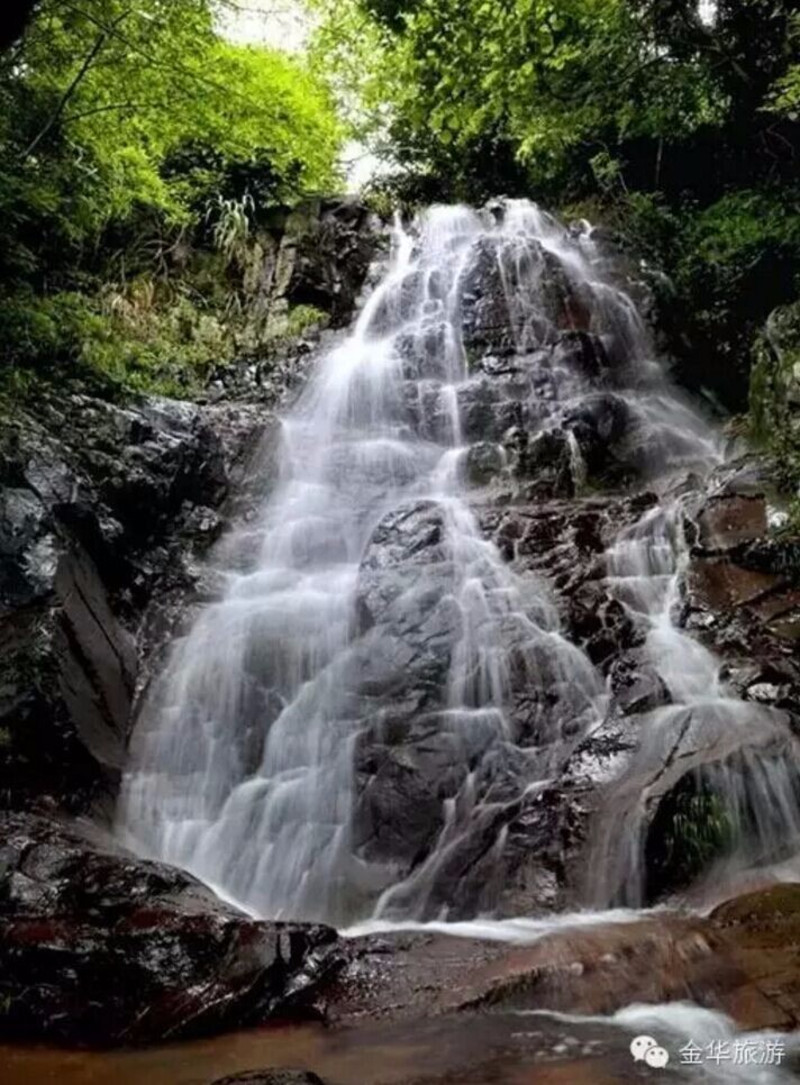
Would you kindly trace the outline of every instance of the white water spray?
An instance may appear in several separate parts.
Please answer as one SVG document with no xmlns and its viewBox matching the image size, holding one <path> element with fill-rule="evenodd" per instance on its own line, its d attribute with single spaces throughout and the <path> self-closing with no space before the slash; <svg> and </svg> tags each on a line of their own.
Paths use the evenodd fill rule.
<svg viewBox="0 0 800 1085">
<path fill-rule="evenodd" d="M 346 923 L 372 915 L 420 919 L 448 912 L 441 898 L 442 873 L 458 868 L 465 843 L 479 838 L 488 881 L 504 850 L 507 827 L 497 815 L 515 796 L 555 773 L 581 738 L 602 720 L 608 702 L 603 681 L 581 650 L 566 640 L 546 585 L 513 572 L 482 534 L 465 498 L 464 464 L 477 441 L 501 444 L 516 402 L 528 433 L 554 431 L 610 382 L 616 411 L 624 411 L 636 440 L 629 450 L 641 476 L 708 466 L 719 456 L 704 421 L 672 393 L 653 357 L 642 321 L 628 293 L 606 277 L 588 231 L 569 231 L 529 203 L 514 200 L 479 214 L 463 207 L 430 209 L 409 231 L 396 227 L 388 273 L 366 304 L 350 337 L 323 359 L 300 400 L 284 421 L 279 483 L 262 514 L 259 558 L 246 573 L 226 571 L 228 588 L 175 647 L 137 722 L 119 810 L 119 828 L 138 850 L 190 870 L 258 915 Z M 354 768 L 364 736 L 396 725 L 402 708 L 407 726 L 425 722 L 458 785 L 442 798 L 441 828 L 434 846 L 411 863 L 374 858 L 354 829 L 362 785 Z M 713 658 L 672 626 L 670 615 L 683 547 L 677 515 L 665 507 L 621 538 L 608 559 L 617 592 L 649 627 L 648 646 L 679 704 L 720 697 Z M 500 379 L 474 369 L 465 335 L 495 334 L 505 328 L 515 360 L 512 397 Z M 596 336 L 613 376 L 586 373 L 576 361 L 554 362 L 546 350 L 567 330 Z M 565 442 L 575 482 L 584 484 L 587 466 L 570 429 Z M 480 310 L 493 299 L 475 293 L 476 271 L 498 282 L 497 311 Z M 529 696 L 527 735 L 512 707 L 522 690 Z M 408 536 L 409 522 L 428 546 L 419 556 Z"/>
</svg>

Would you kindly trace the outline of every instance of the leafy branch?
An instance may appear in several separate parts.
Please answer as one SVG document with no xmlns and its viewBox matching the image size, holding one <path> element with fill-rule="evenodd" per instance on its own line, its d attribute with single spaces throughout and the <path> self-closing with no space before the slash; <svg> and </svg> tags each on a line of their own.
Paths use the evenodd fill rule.
<svg viewBox="0 0 800 1085">
<path fill-rule="evenodd" d="M 74 77 L 61 96 L 55 109 L 43 127 L 22 153 L 23 161 L 30 157 L 60 118 L 65 108 L 75 93 L 116 27 L 130 14 L 130 8 L 119 16 L 110 27 L 104 28 L 97 37 Z"/>
</svg>

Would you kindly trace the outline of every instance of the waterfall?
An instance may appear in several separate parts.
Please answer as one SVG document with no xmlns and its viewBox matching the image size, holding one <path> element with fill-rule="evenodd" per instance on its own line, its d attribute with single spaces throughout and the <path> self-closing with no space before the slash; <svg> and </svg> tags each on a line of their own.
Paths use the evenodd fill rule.
<svg viewBox="0 0 800 1085">
<path fill-rule="evenodd" d="M 680 586 L 689 558 L 685 526 L 697 497 L 691 493 L 665 500 L 622 533 L 606 556 L 612 590 L 645 630 L 644 654 L 668 692 L 670 703 L 650 711 L 630 769 L 615 785 L 593 864 L 596 873 L 594 899 L 599 903 L 623 902 L 630 906 L 641 906 L 648 896 L 646 861 L 648 810 L 676 782 L 675 764 L 691 786 L 685 800 L 702 804 L 717 823 L 714 863 L 707 877 L 720 883 L 744 867 L 778 862 L 797 855 L 800 844 L 800 751 L 783 712 L 736 698 L 720 678 L 720 662 L 713 654 L 673 622 L 680 599 Z"/>
<path fill-rule="evenodd" d="M 141 852 L 186 868 L 259 915 L 347 923 L 376 914 L 387 919 L 447 916 L 447 890 L 470 862 L 477 909 L 490 904 L 492 883 L 502 874 L 508 814 L 521 797 L 551 780 L 610 711 L 606 681 L 580 648 L 568 640 L 549 584 L 517 569 L 483 536 L 469 497 L 469 473 L 486 461 L 493 477 L 508 480 L 538 440 L 562 441 L 567 472 L 577 490 L 585 485 L 591 452 L 575 435 L 588 411 L 595 435 L 624 447 L 626 470 L 663 487 L 680 472 L 708 473 L 723 457 L 708 423 L 672 389 L 655 355 L 644 323 L 617 269 L 608 265 L 587 227 L 569 229 L 526 201 L 504 201 L 477 212 L 463 207 L 432 207 L 407 229 L 396 223 L 387 272 L 364 306 L 349 337 L 329 352 L 282 424 L 279 480 L 259 518 L 259 554 L 246 571 L 225 568 L 226 589 L 174 646 L 137 719 L 119 810 L 119 831 Z M 672 624 L 685 549 L 682 501 L 663 504 L 621 535 L 607 556 L 609 585 L 646 632 L 646 646 L 673 698 L 651 718 L 638 755 L 649 766 L 701 704 L 718 738 L 744 711 L 720 686 L 716 659 Z M 393 771 L 401 772 L 405 739 L 423 749 L 439 774 L 420 798 L 438 819 L 433 839 L 421 847 L 425 826 L 402 825 L 395 850 L 365 769 L 370 747 L 394 742 Z M 642 878 L 642 789 L 611 810 L 598 856 L 614 875 L 603 879 L 607 898 Z M 798 821 L 783 785 L 787 809 L 767 830 L 779 835 Z M 567 331 L 581 349 L 556 359 L 552 348 Z M 765 709 L 757 722 L 773 740 L 782 727 Z M 730 785 L 731 802 L 750 809 L 753 800 Z"/>
</svg>

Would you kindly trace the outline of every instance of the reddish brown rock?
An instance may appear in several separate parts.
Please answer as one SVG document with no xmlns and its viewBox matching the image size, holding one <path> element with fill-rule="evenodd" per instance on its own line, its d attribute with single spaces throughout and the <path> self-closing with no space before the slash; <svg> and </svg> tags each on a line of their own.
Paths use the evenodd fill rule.
<svg viewBox="0 0 800 1085">
<path fill-rule="evenodd" d="M 204 1034 L 294 1014 L 341 959 L 335 932 L 322 926 L 258 922 L 221 901 L 192 876 L 163 864 L 143 861 L 108 842 L 88 838 L 83 830 L 33 815 L 5 814 L 0 819 L 0 1035 L 96 1046 L 149 1042 Z"/>
<path fill-rule="evenodd" d="M 525 1010 L 538 1009 L 588 1015 L 609 1014 L 631 1004 L 686 1000 L 728 1013 L 741 1029 L 796 1029 L 800 1024 L 800 885 L 785 885 L 756 892 L 721 905 L 707 918 L 664 912 L 640 920 L 558 930 L 529 946 L 458 938 L 433 933 L 400 933 L 356 939 L 351 945 L 353 962 L 337 982 L 330 1009 L 337 1022 L 352 1025 L 369 1018 L 403 1020 L 483 1008 Z"/>
<path fill-rule="evenodd" d="M 728 550 L 742 543 L 751 541 L 765 535 L 767 531 L 766 501 L 762 495 L 755 496 L 733 493 L 711 498 L 698 517 L 699 541 L 704 548 L 715 550 Z"/>
<path fill-rule="evenodd" d="M 711 557 L 694 557 L 687 577 L 689 590 L 699 604 L 713 610 L 725 610 L 755 601 L 781 585 L 781 578 L 777 575 L 744 568 L 725 558 Z"/>
</svg>

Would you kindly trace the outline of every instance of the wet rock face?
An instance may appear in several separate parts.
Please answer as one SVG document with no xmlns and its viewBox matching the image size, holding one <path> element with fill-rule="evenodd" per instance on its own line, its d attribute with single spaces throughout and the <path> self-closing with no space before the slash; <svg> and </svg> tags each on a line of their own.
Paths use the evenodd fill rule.
<svg viewBox="0 0 800 1085">
<path fill-rule="evenodd" d="M 562 619 L 570 639 L 584 650 L 592 661 L 606 673 L 615 659 L 639 644 L 642 638 L 625 609 L 613 596 L 606 580 L 605 550 L 625 525 L 634 523 L 643 512 L 656 503 L 655 495 L 644 493 L 630 498 L 594 497 L 575 502 L 560 499 L 481 510 L 480 517 L 482 528 L 511 563 L 524 574 L 533 573 L 546 577 L 556 592 Z M 533 492 L 537 498 L 541 492 L 537 487 Z"/>
<path fill-rule="evenodd" d="M 509 242 L 484 237 L 474 247 L 464 275 L 462 302 L 462 333 L 467 351 L 476 356 L 492 355 L 501 357 L 518 353 L 533 342 L 539 344 L 556 340 L 559 332 L 584 330 L 590 320 L 579 292 L 568 280 L 560 263 L 542 245 L 520 243 L 510 259 L 504 259 L 502 270 L 498 258 L 498 248 L 502 245 L 508 258 Z M 522 289 L 531 301 L 535 296 L 539 312 L 534 323 L 514 311 L 508 300 Z"/>
<path fill-rule="evenodd" d="M 380 228 L 374 217 L 358 199 L 345 197 L 336 199 L 314 199 L 300 205 L 288 216 L 275 260 L 273 294 L 277 300 L 284 299 L 294 305 L 310 305 L 330 314 L 332 325 L 336 328 L 348 323 L 380 243 Z"/>
<path fill-rule="evenodd" d="M 463 470 L 464 479 L 468 485 L 477 487 L 484 486 L 490 483 L 500 475 L 506 465 L 506 457 L 500 445 L 485 441 L 472 445 L 466 453 Z"/>
<path fill-rule="evenodd" d="M 574 495 L 576 484 L 574 465 L 574 454 L 566 431 L 553 429 L 542 432 L 529 439 L 527 434 L 508 434 L 517 450 L 516 465 L 517 473 L 524 478 L 531 480 L 531 487 L 537 494 L 546 497 L 570 497 Z"/>
<path fill-rule="evenodd" d="M 424 501 L 389 514 L 377 526 L 361 560 L 357 591 L 357 610 L 362 637 L 357 653 L 358 694 L 369 698 L 374 708 L 374 718 L 366 723 L 356 749 L 356 775 L 360 782 L 355 835 L 373 857 L 382 856 L 409 863 L 428 845 L 441 826 L 443 799 L 457 792 L 465 775 L 460 760 L 451 756 L 456 737 L 443 729 L 437 711 L 445 706 L 448 668 L 462 617 L 453 597 L 454 573 L 442 509 L 434 502 Z"/>
<path fill-rule="evenodd" d="M 686 578 L 682 620 L 693 635 L 717 652 L 724 661 L 723 675 L 737 693 L 746 700 L 786 710 L 800 720 L 800 667 L 795 654 L 800 627 L 800 575 L 796 541 L 790 537 L 770 538 L 767 534 L 766 499 L 734 478 L 726 486 L 726 491 L 707 502 L 697 518 L 698 532 Z"/>
<path fill-rule="evenodd" d="M 444 828 L 447 804 L 462 801 L 468 766 L 472 768 L 472 790 L 485 804 L 464 839 L 453 845 L 431 881 L 428 915 L 445 906 L 451 918 L 499 908 L 502 915 L 575 905 L 583 892 L 581 868 L 602 780 L 637 748 L 638 729 L 645 714 L 670 702 L 669 692 L 640 651 L 643 635 L 608 587 L 605 551 L 625 524 L 633 524 L 656 500 L 654 494 L 629 497 L 553 500 L 506 506 L 493 501 L 478 510 L 481 529 L 522 576 L 545 576 L 554 590 L 567 635 L 607 677 L 610 692 L 609 723 L 553 773 L 556 782 L 519 800 L 525 788 L 526 757 L 563 748 L 565 758 L 581 734 L 583 705 L 577 690 L 554 697 L 561 680 L 544 657 L 533 655 L 539 673 L 533 678 L 530 657 L 509 647 L 507 657 L 509 742 L 498 742 L 490 725 L 481 729 L 445 712 L 446 682 L 460 619 L 442 512 L 433 502 L 420 502 L 384 519 L 376 530 L 362 560 L 358 597 L 365 648 L 361 675 L 369 681 L 374 715 L 364 723 L 355 748 L 354 846 L 362 858 L 391 867 L 395 880 L 426 861 Z M 507 833 L 499 879 L 495 842 L 504 825 Z M 370 651 L 369 632 L 380 632 L 381 654 Z"/>
<path fill-rule="evenodd" d="M 472 255 L 471 265 L 466 274 L 463 297 L 463 331 L 465 346 L 476 353 L 501 356 L 514 354 L 516 350 L 513 331 L 509 324 L 508 313 L 500 265 L 497 258 L 496 247 L 490 239 L 480 241 Z"/>
<path fill-rule="evenodd" d="M 343 1025 L 358 1022 L 365 1012 L 399 1020 L 443 1020 L 446 1014 L 480 1009 L 530 1011 L 541 1010 L 580 1014 L 610 1014 L 634 1003 L 687 1001 L 726 1012 L 742 1030 L 794 1029 L 800 1021 L 800 1003 L 794 978 L 798 966 L 797 929 L 800 918 L 800 886 L 791 884 L 753 892 L 720 905 L 706 918 L 663 912 L 635 922 L 609 923 L 532 935 L 517 931 L 518 944 L 405 932 L 357 938 L 350 943 L 351 961 L 337 979 L 333 1013 Z M 626 1070 L 609 1080 L 626 1080 Z"/>
<path fill-rule="evenodd" d="M 454 573 L 443 513 L 435 502 L 423 502 L 389 514 L 376 528 L 361 560 L 357 592 L 357 609 L 361 631 L 366 636 L 360 685 L 362 693 L 383 698 L 413 696 L 419 707 L 441 702 L 450 659 L 450 650 L 457 632 L 460 614 L 452 599 Z M 381 636 L 368 637 L 369 629 L 381 626 Z"/>
<path fill-rule="evenodd" d="M 224 524 L 219 507 L 265 426 L 256 416 L 234 406 L 207 409 L 157 398 L 122 407 L 81 394 L 42 395 L 35 414 L 19 409 L 3 420 L 0 451 L 0 647 L 4 678 L 0 687 L 0 789 L 13 806 L 47 793 L 74 810 L 113 793 L 123 760 L 139 666 L 136 633 L 152 601 L 191 587 L 191 559 L 217 538 Z"/>
<path fill-rule="evenodd" d="M 623 715 L 637 715 L 669 704 L 671 700 L 670 693 L 666 685 L 653 666 L 640 652 L 635 651 L 627 654 L 616 656 L 609 670 L 610 688 L 613 694 L 615 708 Z"/>
<path fill-rule="evenodd" d="M 397 719 L 378 722 L 364 731 L 356 747 L 355 758 L 358 799 L 354 817 L 355 844 L 360 854 L 370 861 L 386 862 L 407 871 L 427 853 L 444 825 L 444 802 L 456 796 L 467 775 L 461 760 L 458 739 L 435 714 L 415 718 L 412 705 L 404 715 L 399 704 Z"/>
<path fill-rule="evenodd" d="M 0 1001 L 0 1033 L 16 1037 L 36 1037 L 69 1044 L 108 1045 L 163 1041 L 295 1015 L 312 1002 L 317 986 L 338 968 L 342 960 L 335 933 L 326 927 L 257 922 L 217 900 L 207 888 L 182 871 L 136 858 L 115 846 L 88 839 L 78 830 L 29 814 L 0 815 Z"/>
<path fill-rule="evenodd" d="M 657 505 L 656 495 L 645 492 L 626 498 L 600 495 L 576 500 L 553 499 L 479 511 L 483 530 L 521 573 L 545 574 L 555 593 L 565 629 L 606 677 L 609 701 L 604 722 L 572 750 L 558 771 L 554 784 L 526 797 L 507 823 L 507 870 L 499 909 L 502 914 L 524 914 L 543 908 L 565 909 L 588 899 L 604 903 L 625 897 L 604 896 L 597 877 L 587 878 L 587 863 L 598 863 L 597 826 L 605 820 L 619 837 L 642 832 L 642 876 L 649 901 L 680 891 L 731 845 L 731 833 L 749 834 L 746 792 L 772 764 L 792 764 L 791 730 L 800 718 L 800 680 L 791 631 L 797 603 L 790 543 L 765 539 L 765 501 L 753 479 L 751 461 L 710 480 L 710 497 L 697 496 L 692 518 L 683 525 L 693 547 L 674 618 L 720 657 L 723 679 L 744 702 L 728 720 L 685 710 L 675 734 L 681 736 L 673 750 L 655 750 L 638 761 L 644 739 L 656 725 L 659 713 L 680 711 L 643 647 L 644 632 L 609 589 L 606 551 L 617 535 Z M 642 825 L 615 820 L 614 804 L 636 803 L 646 795 Z M 764 736 L 764 747 L 753 762 L 737 748 L 736 735 Z M 740 789 L 742 808 L 737 814 L 714 796 L 714 785 Z M 689 819 L 697 832 L 676 859 L 675 825 L 684 826 Z M 779 710 L 768 717 L 742 731 L 744 720 L 765 708 Z M 777 862 L 785 855 L 785 842 L 776 839 L 771 856 Z M 648 780 L 662 781 L 652 790 Z"/>
</svg>

